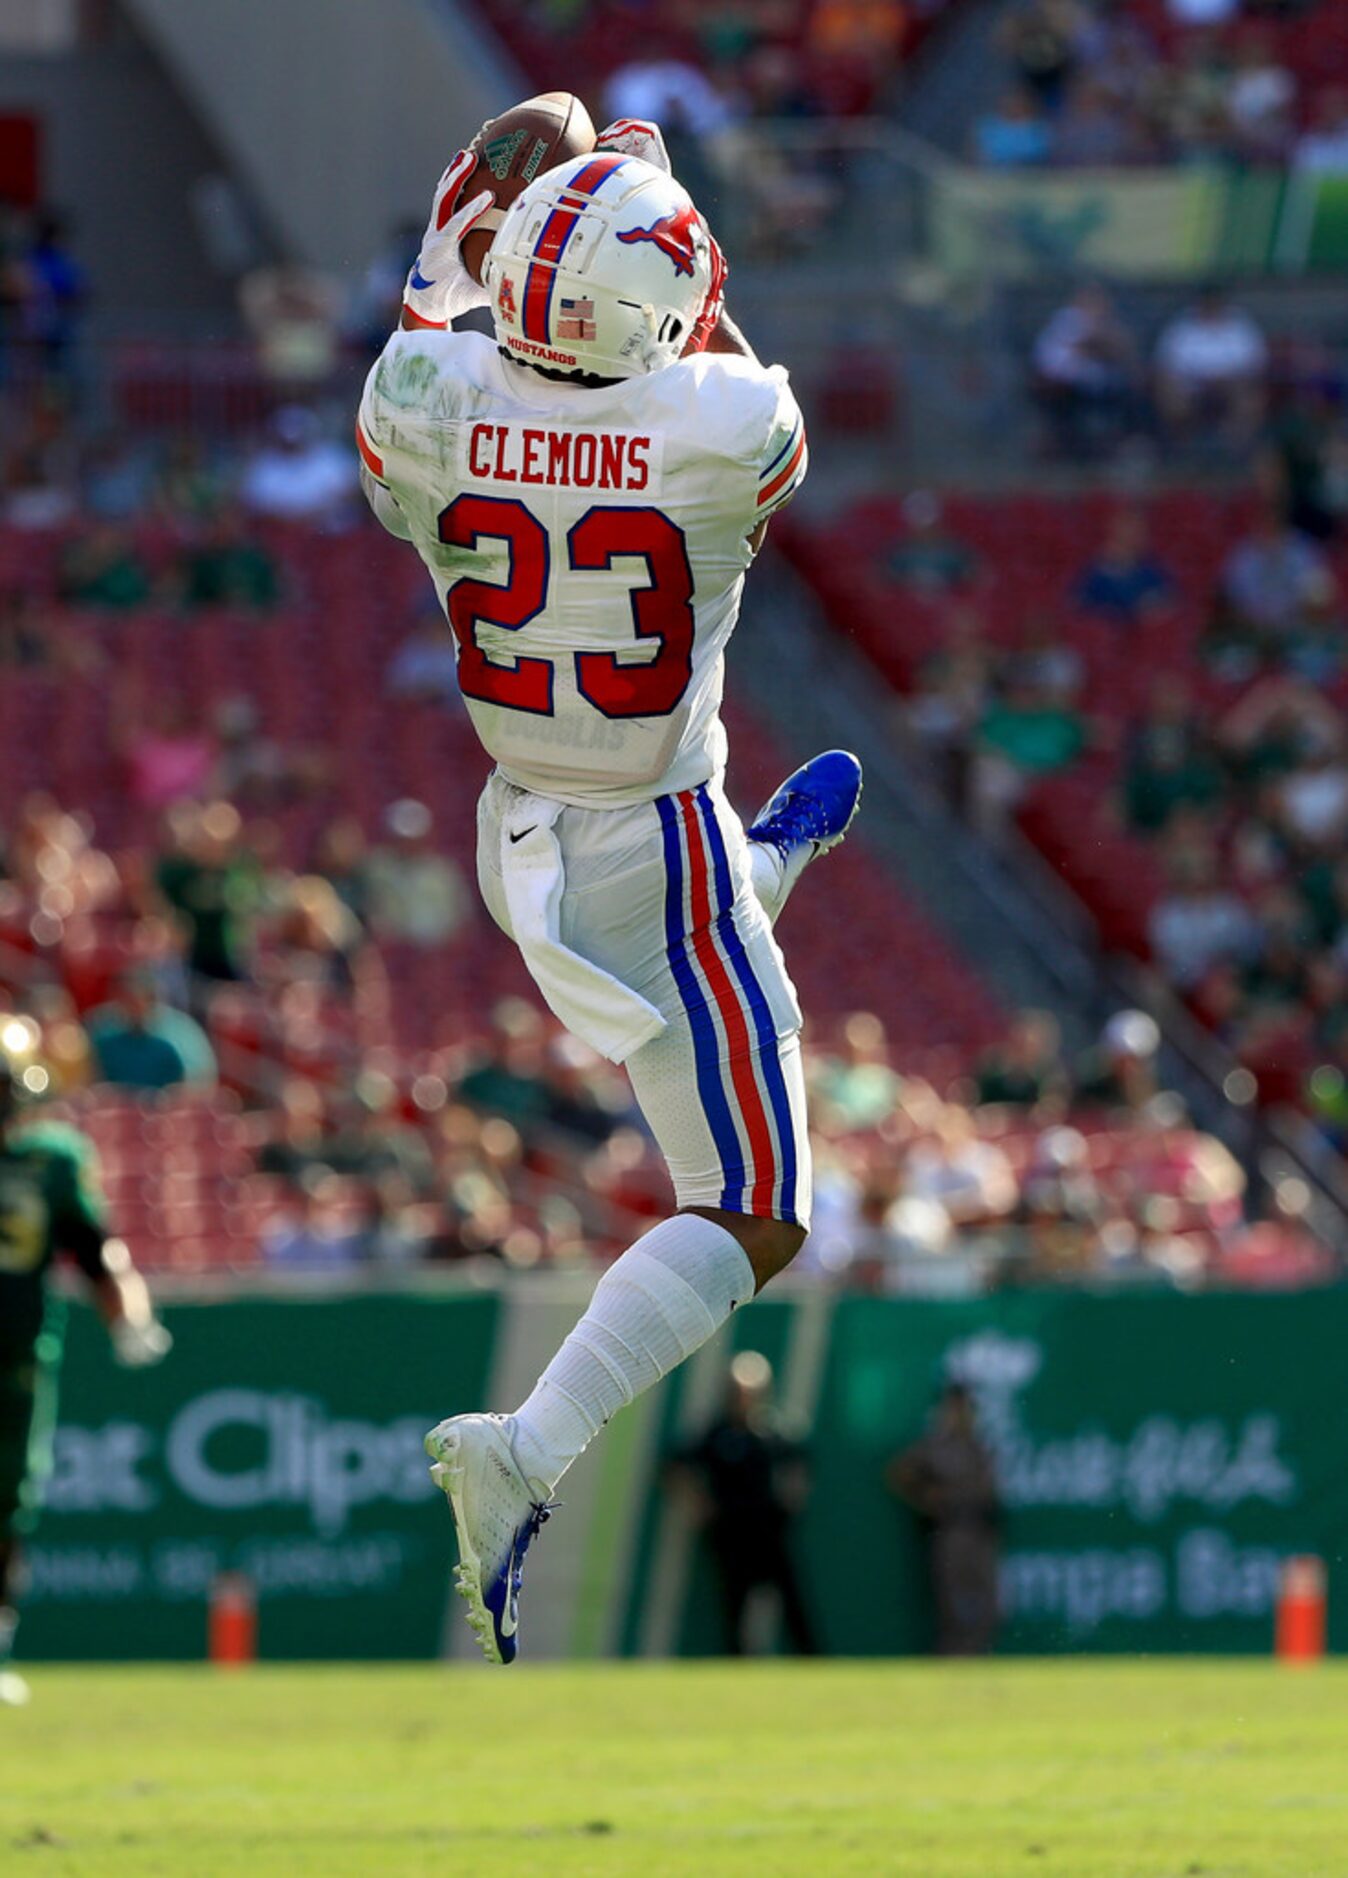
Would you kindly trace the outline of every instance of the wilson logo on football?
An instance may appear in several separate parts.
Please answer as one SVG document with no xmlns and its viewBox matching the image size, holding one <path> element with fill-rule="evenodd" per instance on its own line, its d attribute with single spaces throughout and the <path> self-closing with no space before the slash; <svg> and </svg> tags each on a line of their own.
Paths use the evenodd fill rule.
<svg viewBox="0 0 1348 1878">
<path fill-rule="evenodd" d="M 626 245 L 649 240 L 671 261 L 677 274 L 692 276 L 697 257 L 694 235 L 704 232 L 696 210 L 690 204 L 654 222 L 649 228 L 620 231 L 617 238 Z"/>
</svg>

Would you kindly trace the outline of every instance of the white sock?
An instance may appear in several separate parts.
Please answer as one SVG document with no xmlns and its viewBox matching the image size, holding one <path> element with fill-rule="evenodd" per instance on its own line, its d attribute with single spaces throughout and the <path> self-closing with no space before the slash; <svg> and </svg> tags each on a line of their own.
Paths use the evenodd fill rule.
<svg viewBox="0 0 1348 1878">
<path fill-rule="evenodd" d="M 599 1281 L 587 1311 L 573 1329 L 514 1418 L 516 1456 L 528 1479 L 549 1491 L 609 1419 L 698 1349 L 756 1289 L 749 1259 L 733 1236 L 720 1225 L 695 1215 L 681 1214 L 656 1227 L 617 1260 Z"/>
<path fill-rule="evenodd" d="M 809 841 L 796 844 L 785 857 L 776 846 L 767 842 L 750 841 L 748 845 L 751 881 L 755 895 L 767 914 L 770 923 L 774 925 L 803 870 L 815 856 L 815 844 Z"/>
</svg>

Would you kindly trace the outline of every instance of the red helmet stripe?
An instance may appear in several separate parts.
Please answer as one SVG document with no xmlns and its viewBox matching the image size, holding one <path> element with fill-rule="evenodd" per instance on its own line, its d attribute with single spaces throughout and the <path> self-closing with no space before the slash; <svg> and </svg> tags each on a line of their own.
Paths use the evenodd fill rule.
<svg viewBox="0 0 1348 1878">
<path fill-rule="evenodd" d="M 526 338 L 544 344 L 551 344 L 550 313 L 556 267 L 580 218 L 581 204 L 567 205 L 552 209 L 542 226 L 526 276 L 521 315 L 522 334 Z M 564 188 L 569 195 L 590 196 L 628 159 L 607 153 L 593 158 Z"/>
</svg>

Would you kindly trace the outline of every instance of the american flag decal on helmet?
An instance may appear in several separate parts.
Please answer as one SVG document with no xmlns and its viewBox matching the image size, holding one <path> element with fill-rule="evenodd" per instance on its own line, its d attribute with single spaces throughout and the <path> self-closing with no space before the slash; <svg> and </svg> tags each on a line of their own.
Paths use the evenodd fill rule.
<svg viewBox="0 0 1348 1878">
<path fill-rule="evenodd" d="M 557 335 L 560 340 L 591 341 L 596 338 L 596 328 L 594 320 L 594 303 L 592 299 L 574 299 L 560 297 L 557 324 Z"/>
</svg>

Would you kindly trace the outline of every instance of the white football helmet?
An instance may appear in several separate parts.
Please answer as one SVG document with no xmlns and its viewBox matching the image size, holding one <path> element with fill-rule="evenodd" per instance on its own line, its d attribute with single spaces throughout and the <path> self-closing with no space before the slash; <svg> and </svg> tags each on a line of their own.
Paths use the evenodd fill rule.
<svg viewBox="0 0 1348 1878">
<path fill-rule="evenodd" d="M 678 360 L 704 306 L 713 276 L 713 242 L 690 197 L 674 178 L 641 159 L 611 152 L 572 159 L 534 180 L 507 211 L 486 258 L 483 270 L 499 342 L 516 360 L 563 373 L 580 372 L 611 379 L 651 373 Z"/>
</svg>

